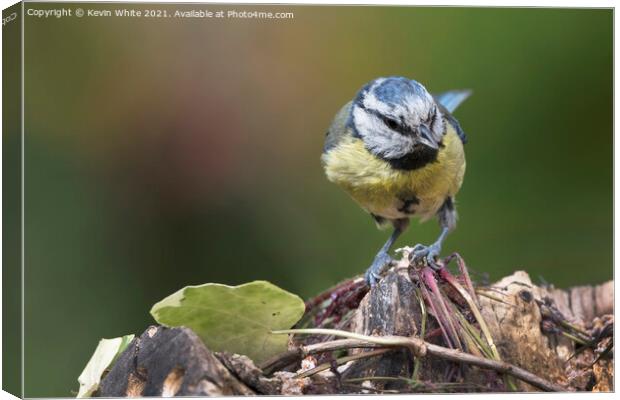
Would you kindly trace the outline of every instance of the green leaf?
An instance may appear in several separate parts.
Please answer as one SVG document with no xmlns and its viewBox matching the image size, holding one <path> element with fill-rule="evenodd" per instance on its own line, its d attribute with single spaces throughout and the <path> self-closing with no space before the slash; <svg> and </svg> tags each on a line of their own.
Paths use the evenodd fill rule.
<svg viewBox="0 0 620 400">
<path fill-rule="evenodd" d="M 132 333 L 131 335 L 109 339 L 101 339 L 98 345 L 83 371 L 78 378 L 80 386 L 77 398 L 89 397 L 98 389 L 102 376 L 106 369 L 112 365 L 116 359 L 127 347 L 134 337 Z"/>
<path fill-rule="evenodd" d="M 173 327 L 182 326 L 189 327 L 200 336 L 211 351 L 226 351 L 246 355 L 258 363 L 274 355 L 287 350 L 287 337 L 269 333 L 274 330 L 291 328 L 301 318 L 306 308 L 302 299 L 266 281 L 256 281 L 233 287 L 221 284 L 209 283 L 202 285 L 186 287 L 155 304 L 151 310 L 151 314 L 159 324 Z"/>
</svg>

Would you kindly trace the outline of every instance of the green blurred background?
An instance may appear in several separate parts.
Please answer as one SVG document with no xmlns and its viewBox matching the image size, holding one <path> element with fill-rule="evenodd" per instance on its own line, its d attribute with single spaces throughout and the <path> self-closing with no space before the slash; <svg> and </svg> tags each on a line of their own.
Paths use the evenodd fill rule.
<svg viewBox="0 0 620 400">
<path fill-rule="evenodd" d="M 25 204 L 26 266 L 25 376 L 26 396 L 70 396 L 77 388 L 76 379 L 100 338 L 140 332 L 153 322 L 148 312 L 152 304 L 185 285 L 212 282 L 235 284 L 263 278 L 306 298 L 341 280 L 364 271 L 388 233 L 376 230 L 373 222 L 343 192 L 324 178 L 319 159 L 325 131 L 335 113 L 366 82 L 378 76 L 402 75 L 416 79 L 433 91 L 470 87 L 475 93 L 456 113 L 469 137 L 465 183 L 457 199 L 460 216 L 459 228 L 448 239 L 443 252 L 459 251 L 473 270 L 494 280 L 520 268 L 559 287 L 600 282 L 612 278 L 612 10 L 537 9 L 177 5 L 157 5 L 165 10 L 223 9 L 295 12 L 292 20 L 65 18 L 38 19 L 26 16 L 25 77 Z M 439 232 L 435 221 L 422 225 L 414 223 L 397 245 L 431 242 Z M 114 9 L 122 6 L 87 4 L 83 8 Z M 26 8 L 55 8 L 59 5 L 28 3 Z M 131 4 L 134 9 L 155 8 Z"/>
</svg>

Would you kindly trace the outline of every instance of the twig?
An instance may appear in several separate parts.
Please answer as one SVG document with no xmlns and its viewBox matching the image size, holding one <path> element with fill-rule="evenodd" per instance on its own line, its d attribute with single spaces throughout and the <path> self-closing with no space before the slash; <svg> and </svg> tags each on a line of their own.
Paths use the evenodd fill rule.
<svg viewBox="0 0 620 400">
<path fill-rule="evenodd" d="M 503 361 L 499 361 L 476 356 L 440 346 L 427 343 L 427 353 L 447 360 L 469 364 L 493 370 L 511 375 L 544 391 L 567 391 L 567 389 L 557 384 L 548 381 L 521 368 Z"/>
<path fill-rule="evenodd" d="M 287 330 L 270 331 L 274 334 L 307 334 L 330 335 L 344 337 L 364 342 L 369 342 L 374 343 L 388 347 L 407 347 L 417 356 L 422 356 L 426 355 L 426 347 L 427 343 L 418 338 L 395 336 L 369 336 L 340 330 L 330 329 L 291 329 Z"/>
<path fill-rule="evenodd" d="M 390 348 L 379 348 L 381 349 L 374 350 L 353 355 L 349 356 L 342 357 L 335 360 L 337 365 L 341 365 L 354 360 L 373 357 L 379 355 L 383 354 L 391 350 Z M 332 365 L 331 363 L 327 362 L 309 370 L 299 374 L 294 377 L 297 379 L 305 378 L 320 372 L 329 369 Z"/>
<path fill-rule="evenodd" d="M 516 307 L 515 305 L 503 300 L 498 297 L 491 295 L 487 293 L 483 290 L 479 288 L 480 289 L 476 289 L 476 295 L 486 297 L 492 300 L 502 303 L 511 307 Z"/>
<path fill-rule="evenodd" d="M 306 356 L 319 353 L 356 348 L 374 348 L 383 347 L 380 344 L 351 339 L 340 339 L 303 346 L 277 355 L 265 361 L 258 366 L 264 374 L 269 375 L 279 369 L 298 361 Z"/>
<path fill-rule="evenodd" d="M 580 338 L 569 333 L 564 331 L 560 331 L 560 334 L 577 343 L 587 347 L 591 346 L 591 344 L 585 341 Z"/>
<path fill-rule="evenodd" d="M 373 348 L 382 347 L 378 343 L 366 342 L 358 340 L 352 339 L 340 339 L 336 340 L 309 345 L 305 346 L 302 346 L 301 350 L 304 357 L 311 354 L 341 350 L 355 348 Z"/>
<path fill-rule="evenodd" d="M 566 391 L 567 389 L 561 386 L 546 380 L 507 362 L 488 359 L 441 346 L 429 343 L 417 338 L 413 338 L 397 336 L 382 336 L 378 337 L 362 335 L 349 332 L 329 329 L 293 329 L 289 330 L 271 331 L 275 334 L 319 334 L 346 337 L 365 342 L 371 342 L 390 347 L 406 347 L 412 350 L 418 356 L 422 357 L 428 354 L 447 360 L 459 363 L 471 364 L 476 366 L 493 370 L 511 375 L 533 386 L 545 391 Z"/>
</svg>

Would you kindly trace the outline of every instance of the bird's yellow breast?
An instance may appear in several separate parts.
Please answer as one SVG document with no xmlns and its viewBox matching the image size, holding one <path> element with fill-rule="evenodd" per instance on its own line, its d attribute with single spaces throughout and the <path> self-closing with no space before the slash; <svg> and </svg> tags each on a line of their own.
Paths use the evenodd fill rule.
<svg viewBox="0 0 620 400">
<path fill-rule="evenodd" d="M 412 215 L 402 211 L 403 201 L 414 196 L 419 202 L 413 206 L 413 215 L 425 220 L 434 215 L 448 196 L 454 196 L 461 187 L 466 166 L 463 145 L 456 132 L 450 124 L 446 124 L 448 129 L 443 139 L 443 146 L 439 150 L 437 159 L 420 168 L 409 171 L 395 169 L 387 162 L 373 155 L 366 149 L 362 140 L 349 135 L 342 139 L 337 145 L 322 156 L 323 165 L 328 179 L 342 187 L 366 211 L 385 218 L 392 219 L 408 217 Z"/>
</svg>

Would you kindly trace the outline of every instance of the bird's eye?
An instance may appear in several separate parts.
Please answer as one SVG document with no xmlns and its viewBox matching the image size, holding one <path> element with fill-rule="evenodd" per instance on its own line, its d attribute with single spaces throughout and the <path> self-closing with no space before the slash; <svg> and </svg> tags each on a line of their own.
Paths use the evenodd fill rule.
<svg viewBox="0 0 620 400">
<path fill-rule="evenodd" d="M 388 117 L 384 118 L 384 122 L 389 128 L 393 130 L 397 130 L 399 127 L 400 126 L 398 122 L 395 120 L 391 118 L 386 118 Z"/>
</svg>

